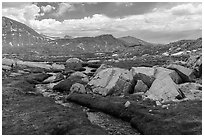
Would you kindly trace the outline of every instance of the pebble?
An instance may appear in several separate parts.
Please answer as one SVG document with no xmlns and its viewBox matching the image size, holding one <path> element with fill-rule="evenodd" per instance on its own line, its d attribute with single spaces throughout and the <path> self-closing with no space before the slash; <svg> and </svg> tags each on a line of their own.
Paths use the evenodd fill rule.
<svg viewBox="0 0 204 137">
<path fill-rule="evenodd" d="M 131 103 L 128 101 L 127 101 L 124 106 L 125 106 L 125 108 L 129 107 Z"/>
</svg>

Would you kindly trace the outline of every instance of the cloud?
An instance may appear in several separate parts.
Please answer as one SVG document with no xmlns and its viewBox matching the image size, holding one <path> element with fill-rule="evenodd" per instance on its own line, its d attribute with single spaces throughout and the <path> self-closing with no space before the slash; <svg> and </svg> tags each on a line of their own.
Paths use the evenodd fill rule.
<svg viewBox="0 0 204 137">
<path fill-rule="evenodd" d="M 68 11 L 72 11 L 75 10 L 74 6 L 68 3 L 59 3 L 59 6 L 56 12 L 52 14 L 55 16 L 61 16 Z"/>
<path fill-rule="evenodd" d="M 25 7 L 21 9 L 15 8 L 3 8 L 2 14 L 17 20 L 26 24 L 41 33 L 53 36 L 63 36 L 67 34 L 74 36 L 94 36 L 106 33 L 110 33 L 114 34 L 118 36 L 124 35 L 129 33 L 132 34 L 139 34 L 138 32 L 145 38 L 151 39 L 151 35 L 153 41 L 154 35 L 157 35 L 164 39 L 166 36 L 175 35 L 171 39 L 175 38 L 179 36 L 179 32 L 182 32 L 182 37 L 184 37 L 183 32 L 193 32 L 193 30 L 201 30 L 202 26 L 202 7 L 200 3 L 181 3 L 183 4 L 176 5 L 170 8 L 162 8 L 156 7 L 152 12 L 144 13 L 146 14 L 123 16 L 125 17 L 118 17 L 112 18 L 107 16 L 103 14 L 96 14 L 79 19 L 67 19 L 63 21 L 57 21 L 55 18 L 38 20 L 35 18 L 39 16 L 40 8 L 34 4 L 23 6 Z M 68 3 L 60 3 L 54 15 L 61 15 L 71 10 L 75 10 L 74 6 Z M 45 6 L 47 7 L 48 12 L 50 10 L 50 6 Z M 154 39 L 159 39 L 158 37 Z M 190 35 L 190 33 L 187 34 Z"/>
<path fill-rule="evenodd" d="M 42 6 L 41 8 L 45 14 L 46 13 L 47 13 L 56 8 L 54 7 L 53 7 L 50 5 L 45 5 L 47 6 Z"/>
<path fill-rule="evenodd" d="M 35 20 L 38 15 L 39 17 L 40 8 L 34 4 L 28 4 L 26 5 L 22 8 L 17 8 L 13 7 L 5 8 L 2 9 L 2 15 L 5 16 L 6 16 L 13 19 L 21 22 L 24 23 L 28 24 L 30 20 Z"/>
<path fill-rule="evenodd" d="M 184 4 L 173 7 L 170 11 L 173 13 L 171 14 L 178 15 L 182 15 L 197 14 L 201 14 L 202 12 L 202 3 L 194 5 L 191 3 L 187 3 L 189 4 Z"/>
</svg>

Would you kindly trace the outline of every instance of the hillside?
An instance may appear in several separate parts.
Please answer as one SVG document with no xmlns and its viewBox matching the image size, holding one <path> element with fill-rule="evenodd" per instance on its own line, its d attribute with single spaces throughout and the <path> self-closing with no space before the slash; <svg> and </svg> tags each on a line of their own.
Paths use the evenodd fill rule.
<svg viewBox="0 0 204 137">
<path fill-rule="evenodd" d="M 126 44 L 130 47 L 141 46 L 152 46 L 153 44 L 140 39 L 130 36 L 124 36 L 126 37 L 121 37 L 117 39 L 124 41 L 126 43 L 128 43 Z"/>
</svg>

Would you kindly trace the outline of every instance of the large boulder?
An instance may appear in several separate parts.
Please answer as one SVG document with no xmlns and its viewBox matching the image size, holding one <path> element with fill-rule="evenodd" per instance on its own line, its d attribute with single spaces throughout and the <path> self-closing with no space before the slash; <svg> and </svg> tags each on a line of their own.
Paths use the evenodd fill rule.
<svg viewBox="0 0 204 137">
<path fill-rule="evenodd" d="M 131 82 L 133 79 L 131 72 L 127 70 L 119 68 L 109 68 L 102 70 L 96 74 L 96 76 L 87 84 L 90 85 L 94 93 L 100 94 L 104 96 L 110 95 L 114 94 L 115 95 L 125 94 L 128 93 L 131 86 Z"/>
<path fill-rule="evenodd" d="M 101 64 L 99 68 L 95 71 L 95 75 L 99 73 L 100 71 L 108 68 L 112 68 L 112 66 L 105 64 Z"/>
<path fill-rule="evenodd" d="M 31 74 L 25 77 L 26 81 L 30 83 L 31 84 L 38 84 L 42 82 L 46 79 L 51 76 L 50 74 L 42 73 L 39 73 L 35 74 Z"/>
<path fill-rule="evenodd" d="M 202 54 L 198 54 L 200 55 L 191 55 L 189 59 L 187 61 L 187 66 L 193 69 L 195 74 L 195 76 L 199 78 L 200 77 L 202 77 Z"/>
<path fill-rule="evenodd" d="M 178 74 L 175 70 L 168 69 L 161 67 L 155 67 L 155 72 L 154 77 L 157 78 L 162 78 L 167 76 L 168 74 L 176 84 L 178 84 L 182 83 L 182 80 Z"/>
<path fill-rule="evenodd" d="M 167 67 L 169 69 L 175 70 L 179 75 L 182 79 L 183 82 L 189 82 L 193 81 L 193 80 L 195 77 L 193 69 L 191 69 L 178 65 L 172 64 Z"/>
<path fill-rule="evenodd" d="M 72 73 L 69 77 L 70 79 L 74 77 L 81 77 L 81 80 L 87 83 L 89 82 L 89 77 L 87 75 L 82 72 L 76 72 Z"/>
<path fill-rule="evenodd" d="M 66 69 L 71 70 L 77 70 L 83 67 L 82 66 L 83 61 L 77 58 L 69 58 L 66 62 Z"/>
<path fill-rule="evenodd" d="M 176 99 L 177 96 L 184 97 L 182 93 L 179 89 L 176 83 L 175 84 L 173 80 L 172 80 L 170 76 L 166 75 L 167 76 L 155 79 L 150 88 L 145 94 L 147 95 L 147 97 L 151 99 L 160 101 L 165 102 L 171 101 Z"/>
<path fill-rule="evenodd" d="M 184 93 L 185 97 L 189 100 L 202 100 L 202 85 L 201 85 L 197 83 L 184 83 L 179 85 L 180 90 Z"/>
<path fill-rule="evenodd" d="M 82 77 L 76 76 L 74 77 L 73 77 L 63 80 L 53 87 L 54 92 L 55 91 L 62 92 L 70 93 L 70 88 L 71 88 L 73 84 L 78 83 L 82 84 L 86 84 L 86 82 L 85 82 L 80 78 Z"/>
</svg>

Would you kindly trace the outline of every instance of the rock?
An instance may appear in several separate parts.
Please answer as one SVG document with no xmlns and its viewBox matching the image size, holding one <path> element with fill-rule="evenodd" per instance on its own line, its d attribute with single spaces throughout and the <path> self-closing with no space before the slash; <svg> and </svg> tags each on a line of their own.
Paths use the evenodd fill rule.
<svg viewBox="0 0 204 137">
<path fill-rule="evenodd" d="M 166 108 L 167 110 L 168 108 L 170 105 L 171 104 L 166 104 L 168 105 L 164 105 L 160 106 L 164 109 Z"/>
<path fill-rule="evenodd" d="M 160 101 L 165 102 L 175 100 L 176 96 L 181 95 L 182 97 L 181 93 L 182 94 L 178 87 L 171 78 L 170 76 L 167 76 L 162 78 L 156 79 L 155 79 L 150 88 L 145 94 L 147 95 L 147 97 L 151 99 Z"/>
<path fill-rule="evenodd" d="M 90 60 L 86 63 L 99 63 L 101 61 L 99 60 Z"/>
<path fill-rule="evenodd" d="M 99 68 L 95 71 L 95 75 L 99 73 L 100 71 L 108 68 L 112 68 L 112 66 L 105 64 L 101 64 Z"/>
<path fill-rule="evenodd" d="M 124 106 L 125 106 L 125 108 L 129 107 L 131 103 L 129 102 L 131 101 L 127 101 Z"/>
<path fill-rule="evenodd" d="M 200 55 L 191 55 L 187 62 L 187 66 L 193 69 L 196 77 L 198 78 L 202 77 L 202 54 L 198 54 Z"/>
<path fill-rule="evenodd" d="M 182 79 L 183 82 L 189 82 L 193 81 L 193 80 L 195 77 L 193 70 L 179 65 L 172 64 L 167 67 L 169 69 L 175 70 Z"/>
<path fill-rule="evenodd" d="M 134 83 L 135 83 L 139 80 L 140 80 L 146 85 L 147 85 L 148 88 L 150 88 L 152 84 L 155 79 L 153 76 L 149 76 L 141 73 L 135 73 L 135 75 L 133 77 L 134 81 L 133 81 L 133 85 L 136 85 Z"/>
<path fill-rule="evenodd" d="M 116 95 L 124 94 L 129 92 L 131 85 L 132 87 L 131 82 L 133 79 L 132 74 L 127 70 L 119 68 L 109 68 L 102 70 L 87 84 L 90 85 L 94 93 L 100 94 L 104 96 L 115 94 Z"/>
<path fill-rule="evenodd" d="M 24 66 L 32 67 L 37 68 L 42 68 L 47 70 L 51 70 L 52 66 L 45 63 L 37 62 L 21 61 L 17 61 L 17 65 Z"/>
<path fill-rule="evenodd" d="M 26 79 L 25 77 L 26 81 L 30 83 L 31 84 L 38 84 L 42 82 L 46 79 L 51 76 L 50 74 L 40 73 L 36 74 L 31 74 L 27 76 L 26 75 Z"/>
<path fill-rule="evenodd" d="M 11 70 L 11 67 L 6 65 L 2 65 L 2 69 L 5 70 Z"/>
<path fill-rule="evenodd" d="M 71 88 L 73 84 L 78 83 L 82 84 L 86 84 L 86 82 L 82 81 L 81 78 L 82 77 L 76 76 L 74 77 L 73 77 L 63 80 L 53 87 L 53 90 L 61 92 L 64 92 L 69 93 L 70 92 L 70 88 Z"/>
<path fill-rule="evenodd" d="M 155 102 L 157 106 L 161 106 L 163 104 L 159 103 L 161 102 L 157 100 L 156 102 Z"/>
<path fill-rule="evenodd" d="M 178 84 L 182 83 L 182 80 L 175 70 L 168 69 L 161 67 L 155 67 L 155 72 L 154 76 L 156 79 L 165 77 L 169 75 L 176 84 Z"/>
<path fill-rule="evenodd" d="M 70 89 L 70 92 L 73 93 L 80 93 L 85 94 L 86 93 L 85 86 L 84 85 L 79 83 L 76 83 L 72 85 Z"/>
<path fill-rule="evenodd" d="M 76 70 L 82 68 L 82 65 L 83 61 L 77 58 L 71 58 L 67 60 L 66 63 L 66 69 L 71 70 Z"/>
<path fill-rule="evenodd" d="M 180 89 L 184 94 L 187 99 L 190 100 L 202 100 L 202 85 L 201 85 L 197 83 L 184 83 L 179 85 Z"/>
<path fill-rule="evenodd" d="M 64 70 L 65 68 L 65 67 L 62 63 L 61 65 L 56 63 L 53 63 L 52 65 L 52 69 L 55 70 Z"/>
<path fill-rule="evenodd" d="M 139 73 L 144 74 L 147 76 L 154 76 L 154 70 L 155 72 L 154 68 L 146 67 L 132 67 L 130 71 L 131 71 L 133 76 L 134 76 Z"/>
<path fill-rule="evenodd" d="M 138 80 L 136 86 L 135 84 L 134 93 L 140 92 L 144 92 L 145 93 L 148 89 L 147 85 L 143 83 L 143 81 L 142 80 Z"/>
<path fill-rule="evenodd" d="M 2 61 L 2 65 L 11 66 L 12 64 L 15 65 L 16 63 L 16 61 L 12 59 L 3 58 Z"/>
<path fill-rule="evenodd" d="M 83 61 L 77 58 L 70 58 L 65 62 L 68 63 L 82 63 Z"/>
<path fill-rule="evenodd" d="M 82 72 L 75 72 L 71 74 L 69 78 L 76 77 L 76 76 L 81 77 L 81 80 L 87 83 L 89 82 L 89 79 L 87 75 Z"/>
<path fill-rule="evenodd" d="M 61 73 L 54 73 L 53 76 L 50 77 L 44 80 L 43 83 L 52 83 L 57 82 L 65 78 L 64 77 Z"/>
</svg>

